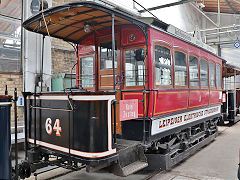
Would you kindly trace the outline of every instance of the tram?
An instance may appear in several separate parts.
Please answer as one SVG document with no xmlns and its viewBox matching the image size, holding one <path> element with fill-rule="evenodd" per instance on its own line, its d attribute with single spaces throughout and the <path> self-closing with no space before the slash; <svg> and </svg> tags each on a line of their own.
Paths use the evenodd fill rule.
<svg viewBox="0 0 240 180">
<path fill-rule="evenodd" d="M 149 169 L 169 169 L 213 140 L 217 135 L 217 122 L 221 116 L 222 84 L 222 66 L 223 60 L 215 54 L 211 48 L 204 44 L 198 39 L 170 25 L 152 17 L 144 17 L 113 4 L 102 1 L 80 1 L 66 4 L 50 8 L 26 20 L 23 25 L 27 30 L 47 36 L 55 37 L 74 44 L 76 48 L 76 87 L 59 92 L 46 92 L 24 93 L 25 100 L 26 150 L 28 162 L 21 166 L 23 172 L 28 168 L 34 166 L 38 167 L 51 164 L 50 157 L 54 155 L 58 158 L 53 163 L 60 166 L 77 168 L 79 163 L 85 164 L 89 172 L 110 166 L 116 175 L 125 176 L 144 168 Z M 22 172 L 22 178 L 26 176 Z"/>
</svg>

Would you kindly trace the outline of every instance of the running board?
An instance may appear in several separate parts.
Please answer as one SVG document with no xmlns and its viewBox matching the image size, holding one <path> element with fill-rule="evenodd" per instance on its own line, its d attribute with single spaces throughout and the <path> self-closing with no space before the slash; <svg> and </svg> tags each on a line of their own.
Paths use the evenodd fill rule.
<svg viewBox="0 0 240 180">
<path fill-rule="evenodd" d="M 171 157 L 171 154 L 164 154 L 166 155 L 160 154 L 145 154 L 147 158 L 149 165 L 145 170 L 169 170 L 175 165 L 179 163 L 191 155 L 195 153 L 201 148 L 207 145 L 212 141 L 213 141 L 218 134 L 217 131 L 215 134 L 211 135 L 197 144 L 193 146 L 179 154 L 173 157 Z"/>
<path fill-rule="evenodd" d="M 120 176 L 125 177 L 138 171 L 147 167 L 148 166 L 147 159 L 144 153 L 144 149 L 143 149 L 142 145 L 138 144 L 137 145 L 131 146 L 121 150 L 120 152 L 119 150 L 119 158 L 117 162 L 117 163 L 114 164 L 114 174 Z"/>
</svg>

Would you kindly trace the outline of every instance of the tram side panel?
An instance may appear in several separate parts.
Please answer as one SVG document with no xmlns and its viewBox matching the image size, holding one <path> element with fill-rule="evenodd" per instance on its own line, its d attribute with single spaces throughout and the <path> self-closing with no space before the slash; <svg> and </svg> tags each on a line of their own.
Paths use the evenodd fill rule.
<svg viewBox="0 0 240 180">
<path fill-rule="evenodd" d="M 52 95 L 42 95 L 34 97 L 33 94 L 27 98 L 28 125 L 28 140 L 30 148 L 34 148 L 36 142 L 36 146 L 40 148 L 40 152 L 45 153 L 52 152 L 55 154 L 63 157 L 70 156 L 74 159 L 84 164 L 96 165 L 115 158 L 116 150 L 113 146 L 112 140 L 111 113 L 111 102 L 116 96 L 74 96 L 69 100 L 67 95 L 60 95 L 52 93 Z M 41 159 L 40 155 L 37 159 L 32 159 L 33 161 L 37 161 Z"/>
</svg>

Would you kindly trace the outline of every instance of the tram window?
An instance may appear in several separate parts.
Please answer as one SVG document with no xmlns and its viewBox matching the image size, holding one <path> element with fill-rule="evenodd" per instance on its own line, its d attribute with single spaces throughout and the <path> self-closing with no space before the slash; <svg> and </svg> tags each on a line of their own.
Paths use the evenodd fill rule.
<svg viewBox="0 0 240 180">
<path fill-rule="evenodd" d="M 208 83 L 210 83 L 210 87 L 215 87 L 215 64 L 213 63 L 209 63 L 209 76 L 210 74 L 209 78 L 210 82 Z"/>
<path fill-rule="evenodd" d="M 80 58 L 81 74 L 80 73 L 81 80 L 80 78 L 81 82 L 82 87 L 87 88 L 92 88 L 94 84 L 93 66 L 93 56 L 87 56 L 89 57 L 84 57 Z"/>
<path fill-rule="evenodd" d="M 187 84 L 187 71 L 186 58 L 186 54 L 183 53 L 178 51 L 175 51 L 175 85 L 180 86 L 186 86 Z"/>
<path fill-rule="evenodd" d="M 201 87 L 208 87 L 208 72 L 207 61 L 206 61 L 202 59 L 200 61 L 200 73 Z"/>
<path fill-rule="evenodd" d="M 112 69 L 113 65 L 112 67 L 112 41 L 110 41 L 108 42 L 100 43 L 100 68 L 101 70 L 108 69 Z M 115 68 L 117 68 L 117 41 L 115 41 Z"/>
<path fill-rule="evenodd" d="M 172 83 L 172 79 L 171 72 L 172 74 L 171 67 L 172 63 L 171 56 L 171 50 L 166 47 L 158 45 L 155 45 L 155 81 L 156 85 L 171 85 Z"/>
<path fill-rule="evenodd" d="M 198 64 L 198 58 L 197 58 L 194 56 L 189 56 L 189 76 L 190 86 L 197 86 L 198 88 L 199 84 L 199 79 Z"/>
<path fill-rule="evenodd" d="M 220 67 L 218 64 L 216 67 L 216 82 L 217 88 L 221 88 L 221 72 Z"/>
<path fill-rule="evenodd" d="M 139 48 L 139 49 L 126 50 L 125 53 L 125 85 L 128 86 L 143 86 L 144 84 L 144 77 L 145 71 L 144 66 L 144 50 L 143 48 Z"/>
</svg>

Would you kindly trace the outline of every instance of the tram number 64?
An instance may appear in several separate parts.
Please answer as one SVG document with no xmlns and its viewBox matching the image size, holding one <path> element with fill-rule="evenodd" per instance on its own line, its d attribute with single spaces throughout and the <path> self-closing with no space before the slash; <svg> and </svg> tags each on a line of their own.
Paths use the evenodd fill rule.
<svg viewBox="0 0 240 180">
<path fill-rule="evenodd" d="M 47 134 L 51 135 L 52 134 L 52 130 L 56 131 L 56 136 L 61 136 L 61 134 L 60 134 L 62 130 L 62 128 L 60 126 L 60 121 L 61 120 L 57 119 L 56 120 L 53 127 L 52 126 L 52 122 L 51 118 L 47 118 L 45 123 L 45 127 Z"/>
</svg>

